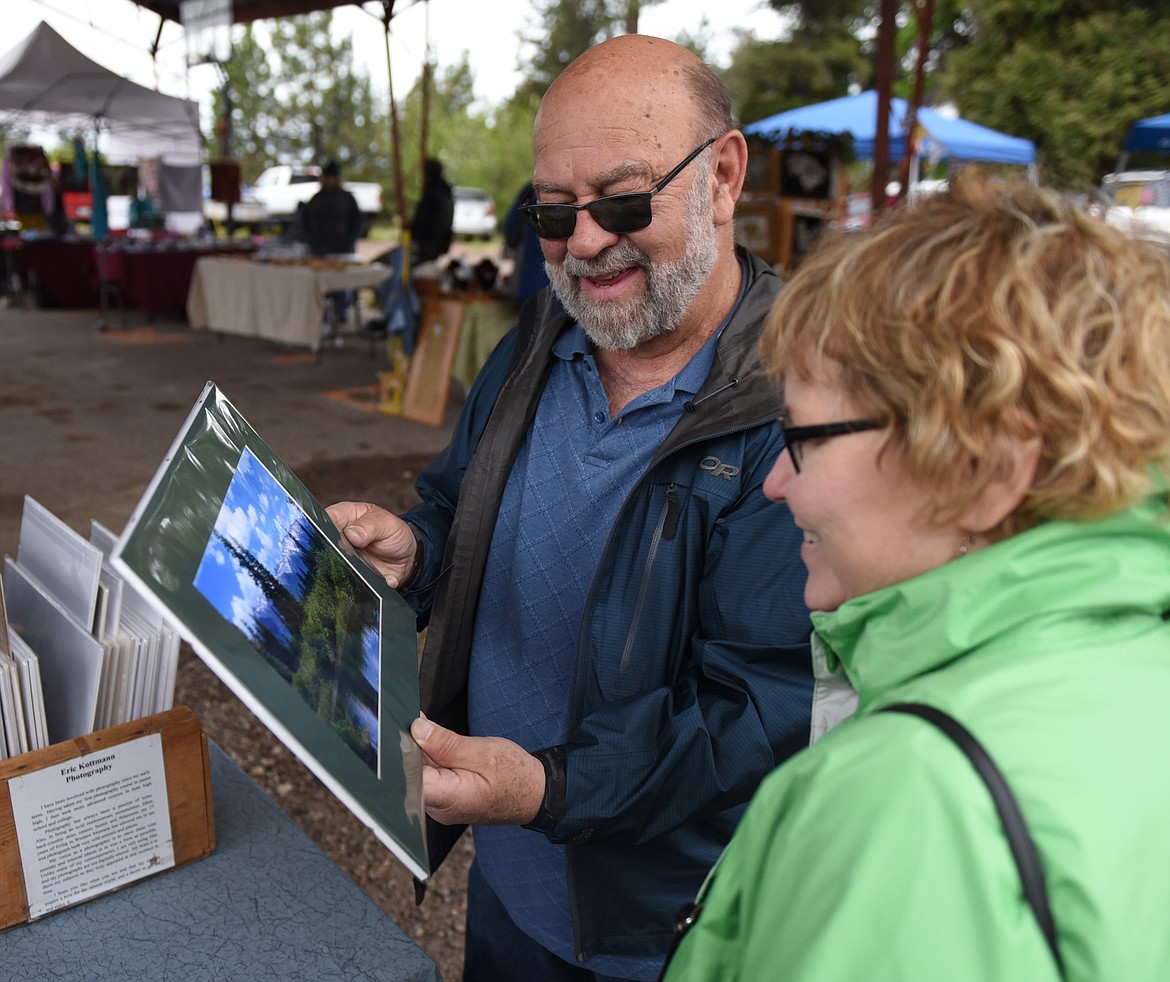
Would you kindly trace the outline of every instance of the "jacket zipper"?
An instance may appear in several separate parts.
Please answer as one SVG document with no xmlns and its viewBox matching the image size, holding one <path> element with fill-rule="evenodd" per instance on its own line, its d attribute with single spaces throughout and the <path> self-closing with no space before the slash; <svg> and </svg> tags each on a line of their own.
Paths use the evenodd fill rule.
<svg viewBox="0 0 1170 982">
<path fill-rule="evenodd" d="M 699 442 L 720 439 L 754 428 L 767 420 L 757 418 L 719 432 L 701 433 L 657 454 L 625 500 L 609 532 L 602 554 L 603 559 L 609 551 L 624 513 L 646 477 L 669 456 Z M 574 865 L 575 846 L 570 842 L 565 845 L 566 882 L 576 961 L 582 963 L 587 959 L 582 946 L 579 908 L 575 886 Z M 578 644 L 576 677 L 570 710 L 569 733 L 576 724 L 584 673 L 584 647 L 587 634 L 586 625 L 591 621 L 596 578 L 586 602 Z M 675 515 L 670 523 L 672 538 L 677 524 L 677 497 L 674 502 Z M 671 500 L 669 496 L 663 518 L 664 525 L 671 510 Z M 628 650 L 632 644 L 632 632 L 626 646 Z"/>
<path fill-rule="evenodd" d="M 656 454 L 643 475 L 636 483 L 624 501 L 609 532 L 601 553 L 600 569 L 611 550 L 615 537 L 615 531 L 621 523 L 624 515 L 644 481 L 666 458 L 691 446 L 705 441 L 722 439 L 752 429 L 774 418 L 769 416 L 750 420 L 723 430 L 697 434 L 678 444 Z M 582 616 L 576 660 L 577 667 L 570 708 L 569 731 L 575 726 L 579 719 L 577 714 L 584 677 L 583 673 L 585 641 L 587 635 L 586 626 L 591 621 L 597 584 L 596 576 L 590 590 Z"/>
<path fill-rule="evenodd" d="M 672 540 L 676 530 L 678 514 L 678 506 L 676 496 L 676 486 L 673 482 L 667 490 L 664 508 L 652 537 L 644 565 L 638 595 L 625 645 L 619 667 L 619 674 L 624 674 L 628 668 L 642 612 L 659 545 L 663 539 Z"/>
<path fill-rule="evenodd" d="M 621 523 L 623 516 L 644 480 L 668 457 L 700 442 L 717 440 L 750 430 L 774 418 L 773 416 L 763 416 L 733 424 L 725 429 L 708 432 L 697 432 L 676 445 L 660 448 L 651 461 L 642 477 L 637 481 L 616 515 L 601 554 L 602 562 L 610 550 L 615 537 L 615 531 Z M 568 732 L 572 731 L 578 720 L 578 710 L 584 678 L 584 652 L 587 634 L 586 626 L 591 621 L 597 582 L 595 577 L 585 604 L 578 641 L 577 665 L 571 704 Z M 581 939 L 580 915 L 575 886 L 574 865 L 575 846 L 570 842 L 565 845 L 566 881 L 576 960 L 582 964 L 586 959 Z M 677 523 L 677 512 L 670 524 L 672 537 Z M 668 496 L 663 525 L 671 508 L 671 502 Z M 626 645 L 627 650 L 632 646 L 632 631 Z M 674 508 L 678 507 L 676 498 Z"/>
</svg>

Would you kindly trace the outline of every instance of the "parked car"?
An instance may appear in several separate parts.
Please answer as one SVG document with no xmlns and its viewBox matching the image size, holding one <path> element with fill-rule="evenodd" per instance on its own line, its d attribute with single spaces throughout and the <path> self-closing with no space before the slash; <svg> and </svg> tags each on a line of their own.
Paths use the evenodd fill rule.
<svg viewBox="0 0 1170 982">
<path fill-rule="evenodd" d="M 241 188 L 241 201 L 232 204 L 232 217 L 237 226 L 250 226 L 259 230 L 268 220 L 268 210 L 253 196 L 249 188 Z M 223 202 L 213 200 L 208 197 L 203 201 L 203 217 L 212 222 L 226 222 L 228 206 Z"/>
<path fill-rule="evenodd" d="M 457 186 L 453 188 L 454 212 L 452 227 L 452 234 L 486 239 L 497 233 L 497 218 L 493 199 L 486 191 L 476 188 Z"/>
<path fill-rule="evenodd" d="M 1105 219 L 1112 224 L 1144 235 L 1152 235 L 1161 239 L 1170 238 L 1170 170 L 1134 170 L 1106 174 L 1102 180 L 1101 190 L 1109 201 Z"/>
</svg>

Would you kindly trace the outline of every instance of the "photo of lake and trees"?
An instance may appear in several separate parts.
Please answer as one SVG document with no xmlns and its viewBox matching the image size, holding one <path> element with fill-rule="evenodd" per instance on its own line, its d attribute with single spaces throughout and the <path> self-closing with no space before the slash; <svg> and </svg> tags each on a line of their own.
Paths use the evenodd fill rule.
<svg viewBox="0 0 1170 982">
<path fill-rule="evenodd" d="M 380 601 L 335 545 L 327 539 L 250 450 L 244 448 L 195 575 L 194 586 L 224 619 L 235 626 L 294 691 L 377 775 L 378 766 L 380 642 Z"/>
</svg>

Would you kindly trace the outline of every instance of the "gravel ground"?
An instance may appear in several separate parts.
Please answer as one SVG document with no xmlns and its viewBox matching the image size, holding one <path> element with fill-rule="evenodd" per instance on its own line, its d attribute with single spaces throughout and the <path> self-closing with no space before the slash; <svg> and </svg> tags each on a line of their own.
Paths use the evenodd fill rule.
<svg viewBox="0 0 1170 982">
<path fill-rule="evenodd" d="M 285 812 L 436 962 L 446 982 L 456 982 L 462 973 L 466 878 L 473 853 L 470 833 L 465 835 L 429 884 L 424 904 L 416 907 L 412 876 L 383 844 L 314 777 L 184 644 L 176 686 L 175 704 L 189 706 L 198 716 L 205 732 L 278 802 Z M 344 498 L 373 501 L 400 512 L 418 500 L 413 490 L 413 479 L 428 457 L 341 460 L 316 465 L 297 475 L 320 502 L 327 503 Z"/>
<path fill-rule="evenodd" d="M 314 358 L 255 339 L 193 332 L 165 317 L 152 325 L 134 311 L 128 331 L 97 332 L 95 311 L 8 307 L 0 297 L 0 554 L 16 555 L 24 495 L 30 495 L 85 537 L 93 518 L 115 532 L 122 529 L 206 380 L 212 379 L 323 503 L 348 498 L 376 501 L 398 512 L 416 502 L 412 483 L 419 469 L 444 445 L 457 408 L 452 404 L 445 427 L 433 427 L 362 410 L 335 396 L 368 388 L 381 365 L 363 339 Z M 469 836 L 434 878 L 422 908 L 415 908 L 412 878 L 384 846 L 187 650 L 182 657 L 175 702 L 193 709 L 209 736 L 267 791 L 337 864 L 434 959 L 448 982 L 461 978 L 466 871 L 472 852 Z"/>
</svg>

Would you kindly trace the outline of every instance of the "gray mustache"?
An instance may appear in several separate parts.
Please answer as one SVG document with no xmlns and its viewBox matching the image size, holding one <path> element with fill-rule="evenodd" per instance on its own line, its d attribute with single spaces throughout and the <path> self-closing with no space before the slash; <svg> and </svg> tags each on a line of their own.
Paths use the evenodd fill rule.
<svg viewBox="0 0 1170 982">
<path fill-rule="evenodd" d="M 566 256 L 561 264 L 563 271 L 570 276 L 592 278 L 603 278 L 633 267 L 649 268 L 649 258 L 642 250 L 628 242 L 623 242 L 611 247 L 598 256 L 587 260 L 577 259 L 571 256 Z"/>
</svg>

